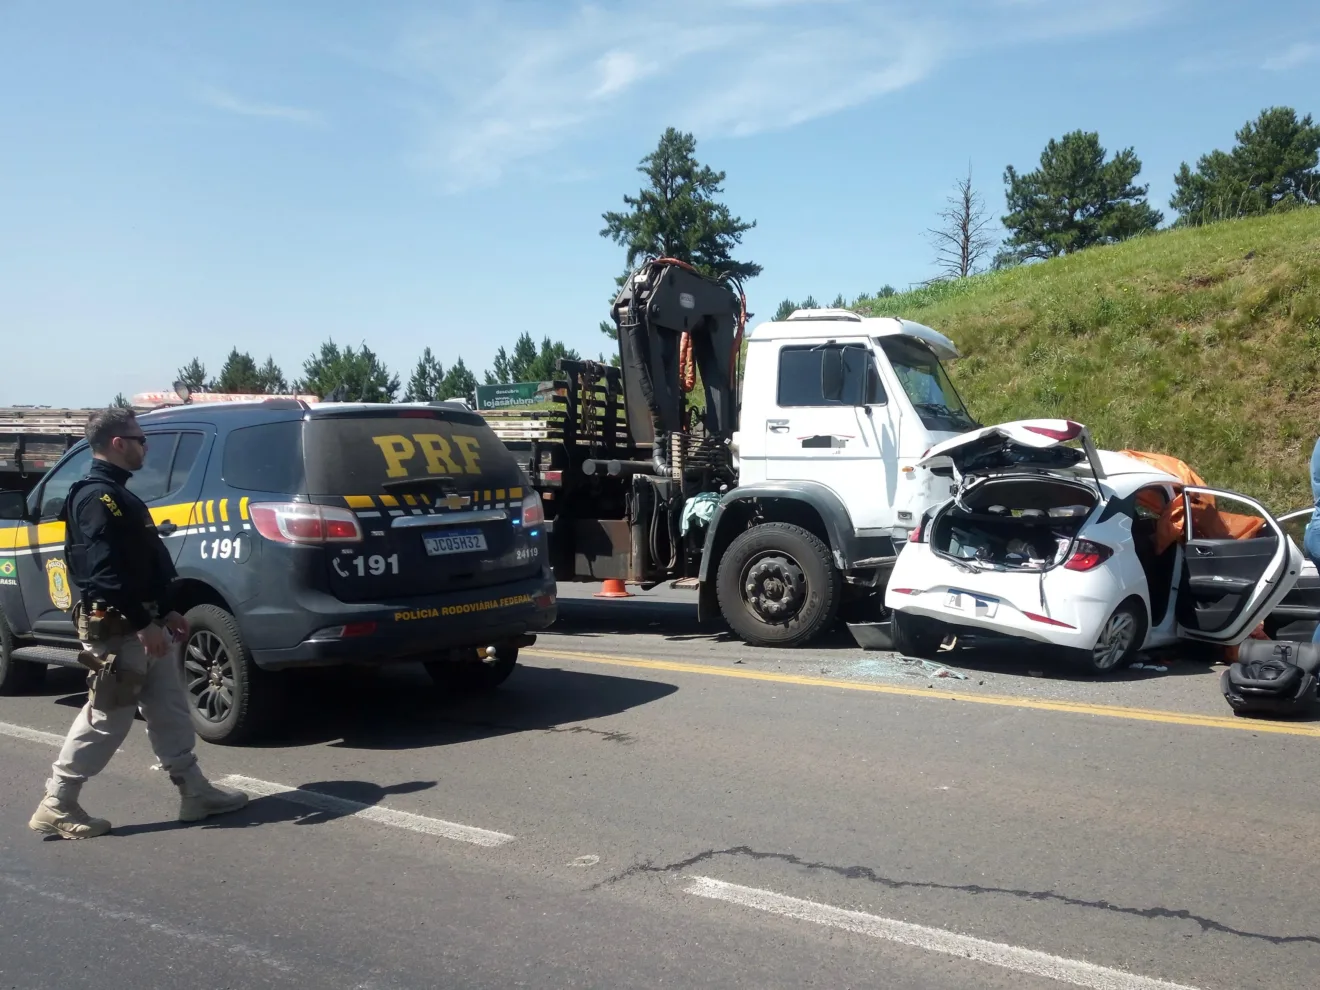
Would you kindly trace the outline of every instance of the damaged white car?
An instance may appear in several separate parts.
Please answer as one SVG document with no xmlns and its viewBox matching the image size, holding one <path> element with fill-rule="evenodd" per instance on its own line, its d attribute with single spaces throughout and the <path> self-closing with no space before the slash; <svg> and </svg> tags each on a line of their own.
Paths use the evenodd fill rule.
<svg viewBox="0 0 1320 990">
<path fill-rule="evenodd" d="M 949 635 L 973 630 L 1058 646 L 1090 672 L 1104 672 L 1126 664 L 1138 651 L 1190 639 L 1225 645 L 1240 644 L 1296 583 L 1304 559 L 1300 550 L 1263 506 L 1241 494 L 1183 485 L 1179 479 L 1133 457 L 1096 449 L 1086 428 L 1067 420 L 1020 421 L 975 431 L 931 447 L 922 464 L 953 466 L 959 478 L 955 497 L 927 514 L 899 555 L 886 591 L 896 650 L 915 656 L 932 657 Z M 1176 516 L 1180 538 L 1169 539 L 1168 521 Z"/>
</svg>

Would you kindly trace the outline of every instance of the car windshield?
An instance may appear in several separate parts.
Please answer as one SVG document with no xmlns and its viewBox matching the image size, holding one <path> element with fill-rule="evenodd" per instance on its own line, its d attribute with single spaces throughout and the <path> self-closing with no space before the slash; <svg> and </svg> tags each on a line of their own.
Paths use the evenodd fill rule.
<svg viewBox="0 0 1320 990">
<path fill-rule="evenodd" d="M 892 336 L 880 338 L 878 342 L 888 358 L 905 392 L 928 429 L 944 432 L 962 432 L 978 428 L 979 424 L 973 419 L 938 359 L 924 344 L 907 337 Z"/>
</svg>

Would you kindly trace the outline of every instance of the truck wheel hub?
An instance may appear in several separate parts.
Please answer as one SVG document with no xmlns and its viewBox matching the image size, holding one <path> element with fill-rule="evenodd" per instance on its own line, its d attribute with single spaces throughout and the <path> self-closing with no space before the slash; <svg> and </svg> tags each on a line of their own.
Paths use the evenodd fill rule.
<svg viewBox="0 0 1320 990">
<path fill-rule="evenodd" d="M 790 618 L 800 610 L 804 598 L 805 580 L 802 571 L 792 559 L 780 556 L 761 558 L 753 563 L 746 573 L 744 584 L 745 598 L 753 610 L 766 620 L 779 621 Z"/>
</svg>

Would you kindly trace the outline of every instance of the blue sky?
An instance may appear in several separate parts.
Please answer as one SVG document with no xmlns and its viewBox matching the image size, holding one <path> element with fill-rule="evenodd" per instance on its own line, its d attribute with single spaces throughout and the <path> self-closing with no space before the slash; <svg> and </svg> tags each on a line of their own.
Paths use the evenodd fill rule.
<svg viewBox="0 0 1320 990">
<path fill-rule="evenodd" d="M 370 344 L 403 378 L 424 346 L 481 370 L 523 330 L 558 338 L 593 356 L 611 343 L 598 332 L 623 251 L 599 236 L 600 215 L 638 187 L 635 165 L 670 124 L 696 133 L 701 160 L 728 173 L 725 199 L 741 217 L 758 221 L 741 254 L 766 268 L 748 287 L 750 308 L 767 318 L 782 297 L 829 299 L 930 278 L 933 252 L 925 232 L 967 164 L 996 217 L 1003 213 L 1003 167 L 1032 168 L 1046 140 L 1075 128 L 1097 130 L 1109 150 L 1135 146 L 1153 202 L 1165 212 L 1177 164 L 1231 143 L 1234 130 L 1269 104 L 1320 114 L 1320 5 L 1286 0 L 1251 4 L 1206 0 L 671 0 L 665 3 L 456 0 L 445 2 L 121 2 L 58 4 L 0 0 L 0 360 L 0 404 L 88 405 L 170 384 L 179 365 L 198 355 L 214 374 L 231 345 L 277 360 L 291 379 L 322 339 Z"/>
</svg>

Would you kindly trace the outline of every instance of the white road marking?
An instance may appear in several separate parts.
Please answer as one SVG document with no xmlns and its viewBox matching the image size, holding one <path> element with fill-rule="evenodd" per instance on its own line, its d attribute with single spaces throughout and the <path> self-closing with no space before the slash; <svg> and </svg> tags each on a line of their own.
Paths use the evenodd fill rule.
<svg viewBox="0 0 1320 990">
<path fill-rule="evenodd" d="M 208 934 L 202 931 L 184 929 L 145 914 L 111 907 L 101 900 L 79 898 L 49 890 L 0 873 L 0 881 L 13 888 L 67 907 L 81 908 L 103 920 L 128 921 L 163 935 L 202 945 L 251 960 L 289 974 L 298 972 L 299 968 L 264 951 L 248 945 L 230 936 Z"/>
<path fill-rule="evenodd" d="M 853 932 L 930 951 L 968 959 L 1093 990 L 1197 990 L 1190 987 L 1028 949 L 837 907 L 704 877 L 692 877 L 685 889 L 687 893 Z"/>
<path fill-rule="evenodd" d="M 253 795 L 276 797 L 324 811 L 361 818 L 385 825 L 488 847 L 498 846 L 515 840 L 513 835 L 363 803 L 318 792 L 238 775 L 230 775 L 216 782 L 222 785 L 239 788 Z"/>
<path fill-rule="evenodd" d="M 65 740 L 65 736 L 0 721 L 0 734 L 6 735 L 23 740 L 57 746 L 62 746 Z"/>
</svg>

